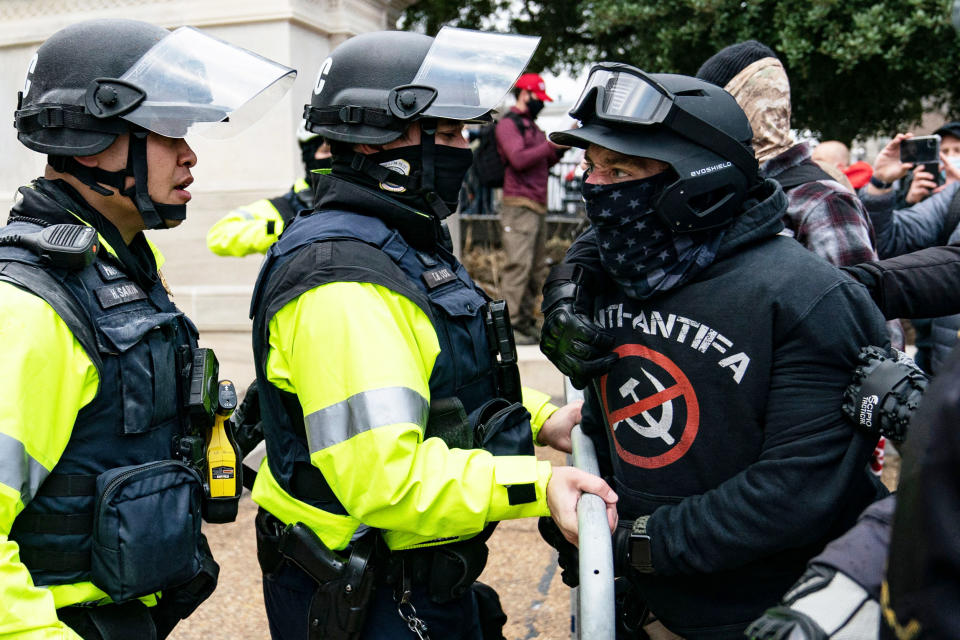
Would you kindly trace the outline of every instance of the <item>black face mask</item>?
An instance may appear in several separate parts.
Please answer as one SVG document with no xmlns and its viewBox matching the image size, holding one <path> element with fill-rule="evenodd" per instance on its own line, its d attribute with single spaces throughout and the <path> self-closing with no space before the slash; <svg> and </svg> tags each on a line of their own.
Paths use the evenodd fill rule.
<svg viewBox="0 0 960 640">
<path fill-rule="evenodd" d="M 535 119 L 544 107 L 544 101 L 535 98 L 531 98 L 527 103 L 527 107 L 529 114 L 532 119 Z"/>
<path fill-rule="evenodd" d="M 452 214 L 456 211 L 459 201 L 459 196 L 465 176 L 473 162 L 473 155 L 470 148 L 460 148 L 443 145 L 435 145 L 435 190 Z"/>
<path fill-rule="evenodd" d="M 322 159 L 318 159 L 312 158 L 304 163 L 307 173 L 311 173 L 316 170 L 325 169 L 330 169 L 332 166 L 332 157 L 327 157 Z"/>
<path fill-rule="evenodd" d="M 676 176 L 671 172 L 663 172 L 650 177 L 611 184 L 583 184 L 583 191 L 586 213 L 595 230 L 601 263 L 604 269 L 629 297 L 644 300 L 658 293 L 680 286 L 712 263 L 723 236 L 723 230 L 714 230 L 675 235 L 652 208 L 657 198 Z"/>
<path fill-rule="evenodd" d="M 391 149 L 366 156 L 368 161 L 404 175 L 414 176 L 413 184 L 409 186 L 393 184 L 388 181 L 379 182 L 366 174 L 351 167 L 349 157 L 338 158 L 333 164 L 332 168 L 334 175 L 371 187 L 419 211 L 430 212 L 434 210 L 426 203 L 425 193 L 422 188 L 423 179 L 422 146 L 416 145 Z M 434 145 L 434 187 L 432 191 L 442 200 L 452 214 L 457 208 L 460 190 L 465 176 L 472 163 L 473 158 L 471 150 L 441 145 Z"/>
</svg>

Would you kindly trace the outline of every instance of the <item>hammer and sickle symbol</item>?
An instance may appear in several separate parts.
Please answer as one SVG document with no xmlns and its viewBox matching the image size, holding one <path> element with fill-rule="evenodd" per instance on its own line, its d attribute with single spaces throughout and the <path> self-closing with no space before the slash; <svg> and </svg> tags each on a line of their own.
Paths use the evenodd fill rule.
<svg viewBox="0 0 960 640">
<path fill-rule="evenodd" d="M 662 414 L 659 420 L 654 419 L 647 410 L 640 413 L 647 426 L 641 426 L 629 417 L 613 426 L 618 427 L 622 422 L 626 422 L 635 432 L 646 438 L 660 438 L 668 445 L 674 445 L 675 439 L 670 435 L 669 430 L 673 420 L 673 411 L 672 400 L 668 400 L 662 404 Z M 639 381 L 632 377 L 619 388 L 620 395 L 624 398 L 631 396 L 636 404 L 640 399 L 634 389 L 639 385 Z M 642 372 L 659 393 L 666 388 L 649 372 L 641 368 Z"/>
</svg>

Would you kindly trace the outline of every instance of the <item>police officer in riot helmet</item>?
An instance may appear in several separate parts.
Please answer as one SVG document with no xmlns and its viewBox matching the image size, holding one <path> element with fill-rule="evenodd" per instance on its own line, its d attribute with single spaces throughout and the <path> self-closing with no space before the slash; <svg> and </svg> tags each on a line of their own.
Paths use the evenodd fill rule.
<svg viewBox="0 0 960 640">
<path fill-rule="evenodd" d="M 190 391 L 183 376 L 197 347 L 196 328 L 170 300 L 158 271 L 162 258 L 141 231 L 178 226 L 185 218 L 196 155 L 183 137 L 195 128 L 218 126 L 229 116 L 234 126 L 253 120 L 288 89 L 296 72 L 187 27 L 173 31 L 133 20 L 103 19 L 82 22 L 60 30 L 41 45 L 29 65 L 14 120 L 20 142 L 49 158 L 44 175 L 18 191 L 20 196 L 0 234 L 0 333 L 3 337 L 0 377 L 5 399 L 0 414 L 0 627 L 10 637 L 163 638 L 211 594 L 219 572 L 200 530 L 203 488 L 198 468 L 184 463 L 178 444 L 193 431 L 188 408 Z"/>
<path fill-rule="evenodd" d="M 624 637 L 642 637 L 642 627 L 653 618 L 683 638 L 736 638 L 802 574 L 806 561 L 851 522 L 882 489 L 865 471 L 876 438 L 855 430 L 841 413 L 841 398 L 862 345 L 887 343 L 883 321 L 864 289 L 778 231 L 787 200 L 777 183 L 759 179 L 747 118 L 731 96 L 716 86 L 685 76 L 647 73 L 625 64 L 601 63 L 592 68 L 585 89 L 571 113 L 583 126 L 550 136 L 557 143 L 584 148 L 587 171 L 583 191 L 590 228 L 574 244 L 545 287 L 542 349 L 588 390 L 581 423 L 600 451 L 602 475 L 613 477 L 620 519 L 614 538 L 616 571 L 629 587 L 618 605 Z M 544 536 L 561 549 L 561 564 L 573 569 L 572 549 L 544 525 Z"/>
<path fill-rule="evenodd" d="M 254 351 L 267 454 L 256 479 L 252 498 L 262 507 L 257 518 L 258 554 L 264 575 L 265 602 L 273 638 L 500 638 L 504 619 L 495 592 L 474 583 L 485 565 L 492 522 L 552 513 L 564 534 L 575 540 L 575 502 L 584 490 L 604 497 L 612 525 L 616 497 L 601 479 L 569 467 L 553 467 L 533 457 L 534 440 L 569 450 L 569 431 L 579 419 L 579 403 L 555 408 L 544 394 L 520 387 L 508 317 L 501 303 L 490 301 L 452 254 L 442 222 L 453 210 L 472 155 L 462 134 L 463 122 L 485 119 L 519 75 L 536 45 L 536 38 L 444 28 L 436 38 L 405 32 L 362 33 L 341 45 L 322 63 L 305 118 L 309 127 L 332 144 L 332 173 L 319 179 L 326 190 L 313 211 L 301 214 L 268 252 L 254 296 Z"/>
</svg>

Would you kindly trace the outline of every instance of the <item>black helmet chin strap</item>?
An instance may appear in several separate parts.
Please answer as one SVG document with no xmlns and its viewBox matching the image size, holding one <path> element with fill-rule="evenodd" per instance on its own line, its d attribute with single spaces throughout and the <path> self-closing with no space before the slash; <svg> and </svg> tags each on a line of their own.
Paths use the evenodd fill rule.
<svg viewBox="0 0 960 640">
<path fill-rule="evenodd" d="M 72 156 L 49 155 L 48 163 L 58 172 L 71 174 L 95 192 L 104 196 L 112 196 L 115 192 L 102 186 L 102 184 L 108 185 L 119 191 L 123 189 L 126 177 L 130 175 L 126 169 L 118 171 L 107 171 L 97 167 L 89 167 L 81 164 Z"/>
<path fill-rule="evenodd" d="M 148 132 L 139 128 L 131 131 L 127 164 L 127 172 L 132 166 L 132 174 L 135 181 L 134 186 L 121 192 L 125 196 L 131 198 L 144 221 L 147 228 L 154 229 L 163 229 L 167 228 L 165 220 L 184 220 L 186 216 L 186 205 L 176 205 L 155 203 L 150 197 L 148 190 L 148 168 L 146 147 Z"/>
<path fill-rule="evenodd" d="M 450 216 L 451 212 L 435 190 L 435 136 L 437 128 L 437 120 L 433 118 L 426 118 L 421 120 L 421 131 L 422 165 L 423 173 L 421 181 L 421 192 L 432 213 L 442 220 Z"/>
<path fill-rule="evenodd" d="M 147 228 L 154 229 L 166 229 L 165 220 L 184 220 L 186 216 L 186 206 L 154 203 L 148 194 L 146 142 L 148 131 L 137 128 L 130 131 L 127 164 L 123 170 L 115 171 L 107 171 L 98 167 L 89 167 L 81 164 L 72 156 L 49 155 L 49 163 L 57 171 L 71 174 L 95 192 L 104 196 L 111 196 L 117 193 L 130 198 L 141 215 Z M 135 181 L 133 188 L 125 189 L 126 177 L 133 177 Z M 117 191 L 102 187 L 103 183 L 112 187 Z"/>
</svg>

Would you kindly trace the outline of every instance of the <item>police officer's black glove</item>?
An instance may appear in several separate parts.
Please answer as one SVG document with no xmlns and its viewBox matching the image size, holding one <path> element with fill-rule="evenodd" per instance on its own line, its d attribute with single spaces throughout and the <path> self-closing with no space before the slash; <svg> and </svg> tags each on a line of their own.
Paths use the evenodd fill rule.
<svg viewBox="0 0 960 640">
<path fill-rule="evenodd" d="M 255 380 L 249 385 L 242 402 L 233 414 L 234 436 L 241 453 L 241 458 L 245 457 L 251 451 L 264 439 L 258 394 L 257 384 Z"/>
<path fill-rule="evenodd" d="M 570 378 L 573 386 L 582 390 L 592 378 L 603 375 L 617 359 L 617 355 L 611 352 L 614 341 L 613 337 L 590 320 L 584 302 L 585 293 L 582 288 L 583 275 L 579 266 L 559 265 L 552 269 L 545 284 L 542 310 L 544 317 L 540 345 L 541 350 L 562 373 Z"/>
<path fill-rule="evenodd" d="M 547 517 L 540 517 L 538 524 L 538 529 L 541 536 L 549 545 L 559 551 L 558 563 L 562 569 L 561 576 L 563 583 L 572 588 L 579 585 L 579 557 L 577 547 L 568 541 L 551 518 Z"/>
</svg>

